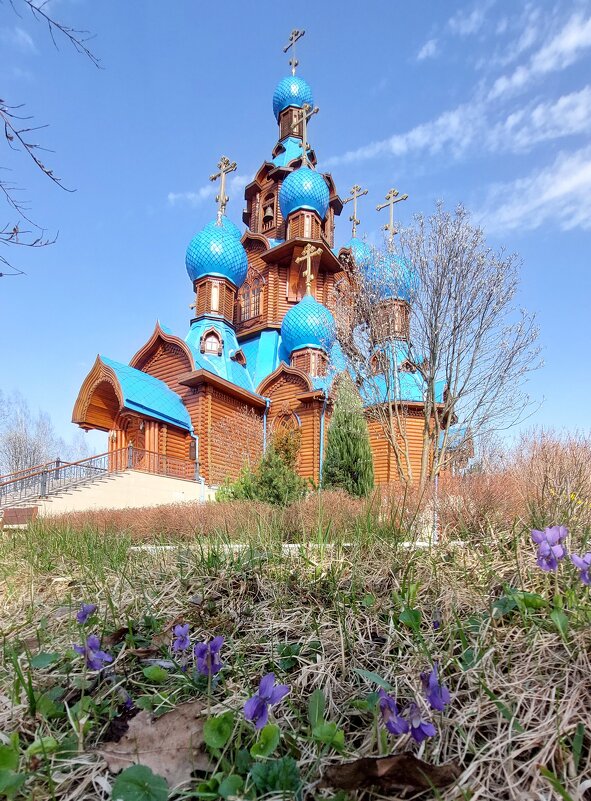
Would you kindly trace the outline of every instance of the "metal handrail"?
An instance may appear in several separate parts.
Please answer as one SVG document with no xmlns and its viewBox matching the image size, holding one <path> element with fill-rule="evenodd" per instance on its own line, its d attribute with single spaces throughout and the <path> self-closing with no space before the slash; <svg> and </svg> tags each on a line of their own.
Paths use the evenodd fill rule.
<svg viewBox="0 0 591 801">
<path fill-rule="evenodd" d="M 166 476 L 192 480 L 198 479 L 198 465 L 193 461 L 171 457 L 160 453 L 134 448 L 129 450 L 128 468 Z"/>
<path fill-rule="evenodd" d="M 74 462 L 62 462 L 58 459 L 30 472 L 20 471 L 17 477 L 0 483 L 0 508 L 37 498 L 41 498 L 96 479 L 112 473 L 129 469 L 188 480 L 196 480 L 198 476 L 198 466 L 195 462 L 176 458 L 134 447 L 130 445 L 120 449 L 103 453 Z"/>
<path fill-rule="evenodd" d="M 118 462 L 123 462 L 123 458 L 117 458 L 120 453 L 124 458 L 127 448 L 120 451 L 108 452 L 74 462 L 49 463 L 57 465 L 49 469 L 43 469 L 15 479 L 0 483 L 0 507 L 22 502 L 26 500 L 47 496 L 55 492 L 69 488 L 101 477 L 114 470 L 113 465 Z"/>
<path fill-rule="evenodd" d="M 0 482 L 6 483 L 6 480 L 14 480 L 25 477 L 28 474 L 48 468 L 51 465 L 55 465 L 61 460 L 57 459 L 44 463 L 36 465 L 11 473 L 0 475 Z"/>
</svg>

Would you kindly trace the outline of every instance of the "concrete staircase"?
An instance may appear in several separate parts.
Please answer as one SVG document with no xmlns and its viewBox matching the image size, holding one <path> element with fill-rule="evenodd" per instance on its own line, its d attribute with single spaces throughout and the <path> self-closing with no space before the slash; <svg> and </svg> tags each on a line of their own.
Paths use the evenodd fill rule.
<svg viewBox="0 0 591 801">
<path fill-rule="evenodd" d="M 26 507 L 37 507 L 37 516 L 55 516 L 69 513 L 103 509 L 122 509 L 140 507 L 152 507 L 169 504 L 191 502 L 201 502 L 214 499 L 216 491 L 199 482 L 169 477 L 136 470 L 126 470 L 118 473 L 109 473 L 91 481 L 62 489 L 47 497 L 26 501 Z M 24 504 L 15 504 L 12 509 Z"/>
</svg>

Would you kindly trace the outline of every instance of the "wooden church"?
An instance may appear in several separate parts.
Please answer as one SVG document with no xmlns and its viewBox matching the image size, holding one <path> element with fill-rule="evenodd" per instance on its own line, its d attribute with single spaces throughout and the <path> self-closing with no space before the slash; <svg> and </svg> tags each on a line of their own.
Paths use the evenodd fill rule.
<svg viewBox="0 0 591 801">
<path fill-rule="evenodd" d="M 138 468 L 186 478 L 200 477 L 212 486 L 239 473 L 252 440 L 259 438 L 263 449 L 279 426 L 297 427 L 302 435 L 297 471 L 317 482 L 321 478 L 326 428 L 330 419 L 334 378 L 346 367 L 335 334 L 334 310 L 339 281 L 351 280 L 345 265 L 354 263 L 359 270 L 371 270 L 371 248 L 356 237 L 356 205 L 360 187 L 354 187 L 353 237 L 344 247 L 335 248 L 335 219 L 344 208 L 331 175 L 318 171 L 316 155 L 307 142 L 309 123 L 317 111 L 309 84 L 294 72 L 297 62 L 293 57 L 292 74 L 279 81 L 273 95 L 273 110 L 278 127 L 278 142 L 245 189 L 244 230 L 227 218 L 226 178 L 237 166 L 223 156 L 213 180 L 220 180 L 217 217 L 194 236 L 186 250 L 186 267 L 194 294 L 193 319 L 184 338 L 160 324 L 127 365 L 100 355 L 82 384 L 73 412 L 73 421 L 82 428 L 108 431 L 114 470 L 132 451 Z M 376 483 L 394 481 L 397 474 L 394 456 L 377 422 L 369 421 Z M 417 471 L 422 427 L 422 390 L 415 380 L 407 384 L 411 446 L 416 429 Z M 400 339 L 407 337 L 409 292 L 399 288 L 381 294 L 385 312 L 401 319 Z M 300 33 L 294 31 L 289 43 L 294 44 Z M 396 198 L 389 198 L 391 212 Z"/>
</svg>

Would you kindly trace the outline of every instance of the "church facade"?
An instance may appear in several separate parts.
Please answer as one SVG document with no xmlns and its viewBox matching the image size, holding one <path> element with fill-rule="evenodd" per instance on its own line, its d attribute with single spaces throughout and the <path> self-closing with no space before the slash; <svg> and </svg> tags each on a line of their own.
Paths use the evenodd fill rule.
<svg viewBox="0 0 591 801">
<path fill-rule="evenodd" d="M 237 475 L 247 458 L 256 459 L 258 443 L 263 450 L 279 426 L 298 427 L 302 437 L 297 469 L 302 476 L 320 481 L 335 379 L 346 367 L 335 334 L 334 314 L 339 282 L 351 280 L 351 269 L 371 273 L 371 248 L 356 236 L 356 208 L 359 186 L 351 191 L 353 203 L 353 237 L 342 247 L 335 246 L 335 219 L 344 208 L 331 175 L 318 171 L 316 155 L 307 142 L 309 124 L 316 111 L 310 85 L 295 73 L 295 62 L 292 74 L 279 81 L 273 96 L 273 110 L 278 127 L 278 142 L 245 190 L 241 229 L 227 217 L 226 177 L 237 167 L 223 156 L 214 180 L 220 180 L 217 217 L 193 237 L 186 250 L 186 267 L 194 295 L 193 314 L 186 336 L 178 336 L 160 323 L 127 365 L 99 355 L 78 394 L 72 420 L 82 428 L 106 431 L 114 470 L 121 460 L 136 459 L 132 466 L 187 478 L 200 477 L 213 486 Z M 397 478 L 394 455 L 377 422 L 369 420 L 376 483 L 387 483 Z M 407 437 L 416 437 L 417 461 L 420 457 L 422 418 L 421 389 L 416 380 L 407 383 L 409 413 Z M 398 280 L 397 289 L 383 292 L 384 311 L 402 319 L 401 339 L 405 338 L 410 294 Z"/>
</svg>

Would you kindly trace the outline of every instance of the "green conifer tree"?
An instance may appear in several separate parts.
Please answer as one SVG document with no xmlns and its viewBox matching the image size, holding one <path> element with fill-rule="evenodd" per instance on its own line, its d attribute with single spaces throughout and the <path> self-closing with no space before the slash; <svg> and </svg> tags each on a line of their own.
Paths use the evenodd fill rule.
<svg viewBox="0 0 591 801">
<path fill-rule="evenodd" d="M 304 498 L 310 489 L 310 482 L 298 475 L 296 471 L 297 458 L 301 443 L 301 435 L 299 430 L 284 430 L 280 428 L 274 433 L 271 443 L 254 470 L 248 466 L 243 469 L 236 481 L 225 481 L 216 494 L 216 499 L 220 501 L 239 500 L 257 500 L 267 503 L 284 506 Z"/>
<path fill-rule="evenodd" d="M 349 374 L 345 373 L 339 378 L 336 394 L 335 403 L 327 434 L 327 446 L 323 469 L 323 488 L 341 488 L 353 495 L 361 497 L 366 496 L 372 489 L 374 485 L 373 463 L 367 423 L 364 416 L 361 399 Z"/>
</svg>

